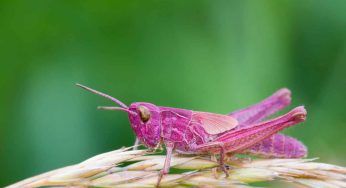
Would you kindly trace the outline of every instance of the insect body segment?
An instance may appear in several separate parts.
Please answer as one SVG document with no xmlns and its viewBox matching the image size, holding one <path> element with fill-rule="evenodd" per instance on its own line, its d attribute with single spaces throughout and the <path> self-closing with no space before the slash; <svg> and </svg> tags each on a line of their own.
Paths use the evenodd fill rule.
<svg viewBox="0 0 346 188">
<path fill-rule="evenodd" d="M 129 108 L 129 112 L 130 111 L 135 113 L 129 113 L 128 115 L 130 123 L 131 121 L 131 126 L 136 135 L 138 139 L 148 147 L 153 148 L 157 147 L 160 143 L 161 137 L 161 131 L 162 129 L 160 121 L 160 109 L 156 106 L 152 104 L 148 103 L 140 102 L 136 102 L 138 103 L 132 103 Z"/>
<path fill-rule="evenodd" d="M 243 153 L 255 155 L 266 158 L 297 158 L 306 157 L 307 152 L 307 148 L 299 141 L 291 137 L 281 134 L 274 134 L 274 135 L 256 144 L 250 148 L 246 151 Z"/>
<path fill-rule="evenodd" d="M 191 120 L 192 111 L 188 110 L 160 107 L 161 113 L 161 121 L 162 131 L 161 135 L 162 137 L 165 141 L 176 142 L 188 142 L 186 141 L 191 140 L 194 139 L 188 136 L 193 134 L 193 129 L 191 129 L 187 126 L 190 124 Z"/>
<path fill-rule="evenodd" d="M 215 135 L 211 135 L 207 133 L 205 129 L 202 127 L 200 123 L 195 121 L 193 117 L 194 113 L 192 110 L 179 109 L 175 108 L 164 107 L 160 107 L 161 111 L 162 135 L 163 140 L 167 142 L 173 142 L 175 146 L 176 151 L 186 154 L 192 154 L 195 152 L 191 149 L 194 148 L 198 145 L 203 144 L 215 138 Z"/>
<path fill-rule="evenodd" d="M 305 146 L 300 142 L 290 137 L 276 133 L 288 127 L 304 121 L 306 116 L 306 111 L 303 106 L 298 107 L 292 110 L 288 113 L 272 120 L 263 121 L 263 119 L 288 105 L 291 101 L 289 89 L 282 89 L 278 91 L 271 96 L 259 103 L 241 110 L 236 111 L 228 115 L 224 115 L 206 112 L 201 112 L 183 109 L 157 106 L 153 104 L 144 102 L 137 102 L 133 103 L 128 107 L 117 99 L 110 96 L 87 87 L 77 84 L 84 89 L 107 98 L 121 106 L 122 107 L 101 107 L 101 109 L 110 110 L 121 110 L 127 112 L 131 126 L 137 137 L 144 145 L 150 148 L 156 148 L 164 143 L 167 152 L 164 167 L 159 178 L 158 185 L 163 175 L 169 172 L 170 162 L 171 156 L 174 151 L 185 154 L 220 154 L 220 164 L 225 173 L 228 174 L 223 165 L 225 154 L 244 153 L 267 157 L 274 157 L 297 158 L 306 156 L 307 151 Z"/>
</svg>

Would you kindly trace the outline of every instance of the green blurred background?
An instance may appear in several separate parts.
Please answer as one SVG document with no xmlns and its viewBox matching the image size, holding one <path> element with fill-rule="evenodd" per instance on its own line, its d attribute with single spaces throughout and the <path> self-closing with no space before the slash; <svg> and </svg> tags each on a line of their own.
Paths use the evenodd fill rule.
<svg viewBox="0 0 346 188">
<path fill-rule="evenodd" d="M 1 59 L 0 78 L 0 187 L 27 177 L 56 168 L 79 162 L 94 155 L 121 147 L 133 145 L 134 137 L 125 113 L 96 110 L 96 106 L 113 104 L 103 98 L 92 95 L 74 86 L 77 81 L 115 96 L 127 104 L 136 101 L 146 101 L 161 105 L 221 113 L 226 113 L 259 101 L 281 87 L 289 87 L 293 93 L 293 106 L 304 104 L 308 110 L 308 120 L 304 123 L 289 129 L 285 133 L 292 135 L 303 141 L 309 147 L 309 157 L 320 157 L 320 161 L 345 165 L 346 127 L 346 1 L 289 0 L 257 1 L 63 1 L 19 1 L 8 0 L 0 2 L 0 55 Z"/>
</svg>

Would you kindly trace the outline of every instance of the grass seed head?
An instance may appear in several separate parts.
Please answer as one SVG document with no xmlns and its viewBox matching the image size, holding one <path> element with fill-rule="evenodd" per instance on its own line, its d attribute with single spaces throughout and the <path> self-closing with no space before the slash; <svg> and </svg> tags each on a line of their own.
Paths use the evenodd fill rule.
<svg viewBox="0 0 346 188">
<path fill-rule="evenodd" d="M 346 168 L 329 164 L 315 162 L 316 159 L 257 159 L 250 161 L 245 161 L 240 159 L 236 159 L 226 162 L 230 167 L 228 179 L 218 168 L 218 163 L 213 161 L 208 158 L 200 156 L 185 156 L 175 155 L 172 159 L 171 164 L 172 168 L 185 171 L 171 174 L 164 176 L 160 184 L 160 187 L 250 187 L 247 183 L 260 182 L 269 182 L 275 180 L 289 182 L 293 185 L 302 185 L 308 187 L 346 187 Z M 23 187 L 59 186 L 78 187 L 85 187 L 89 186 L 98 187 L 141 187 L 145 188 L 150 187 L 155 187 L 158 177 L 159 170 L 162 169 L 165 159 L 165 155 L 148 155 L 147 150 L 138 150 L 132 151 L 131 148 L 122 148 L 117 150 L 95 156 L 78 164 L 51 171 L 22 181 L 9 186 L 10 188 Z"/>
</svg>

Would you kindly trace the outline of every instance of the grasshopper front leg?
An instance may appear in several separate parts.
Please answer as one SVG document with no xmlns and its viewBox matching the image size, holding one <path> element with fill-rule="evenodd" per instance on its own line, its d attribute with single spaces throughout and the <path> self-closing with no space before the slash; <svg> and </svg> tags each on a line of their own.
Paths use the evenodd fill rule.
<svg viewBox="0 0 346 188">
<path fill-rule="evenodd" d="M 136 137 L 133 147 L 132 151 L 133 150 L 137 150 L 140 142 L 141 141 L 137 138 Z"/>
<path fill-rule="evenodd" d="M 159 185 L 161 181 L 163 176 L 169 173 L 170 165 L 172 154 L 174 147 L 174 143 L 172 142 L 167 142 L 165 143 L 166 149 L 166 156 L 164 165 L 162 170 L 160 170 L 159 175 L 158 181 L 157 182 L 156 187 L 159 187 Z"/>
</svg>

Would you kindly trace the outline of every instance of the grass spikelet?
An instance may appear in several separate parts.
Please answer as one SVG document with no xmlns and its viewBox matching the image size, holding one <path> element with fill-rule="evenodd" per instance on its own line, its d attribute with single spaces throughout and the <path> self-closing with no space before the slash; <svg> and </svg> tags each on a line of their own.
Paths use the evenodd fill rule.
<svg viewBox="0 0 346 188">
<path fill-rule="evenodd" d="M 160 186 L 163 187 L 236 187 L 251 187 L 248 183 L 259 182 L 282 181 L 289 182 L 294 186 L 302 185 L 306 187 L 346 187 L 346 168 L 334 165 L 315 162 L 316 159 L 257 159 L 252 161 L 240 159 L 229 160 L 227 163 L 230 167 L 230 175 L 227 179 L 224 174 L 218 170 L 211 170 L 219 167 L 217 163 L 204 156 L 186 156 L 174 155 L 171 162 L 172 169 L 178 169 L 178 172 L 166 175 L 162 180 Z M 61 187 L 65 186 L 72 187 L 103 187 L 107 188 L 112 187 L 141 187 L 145 188 L 154 187 L 157 181 L 158 175 L 158 171 L 162 168 L 165 159 L 165 155 L 148 155 L 148 150 L 138 150 L 132 151 L 131 148 L 123 148 L 95 156 L 80 163 L 55 170 L 24 180 L 9 186 L 9 188 L 30 187 L 43 187 L 48 186 Z"/>
</svg>

